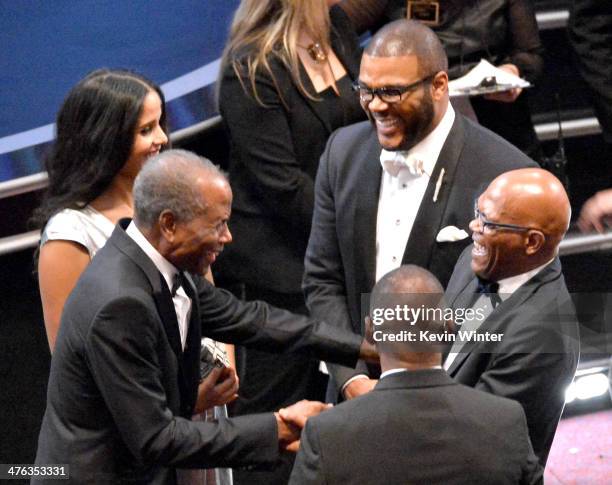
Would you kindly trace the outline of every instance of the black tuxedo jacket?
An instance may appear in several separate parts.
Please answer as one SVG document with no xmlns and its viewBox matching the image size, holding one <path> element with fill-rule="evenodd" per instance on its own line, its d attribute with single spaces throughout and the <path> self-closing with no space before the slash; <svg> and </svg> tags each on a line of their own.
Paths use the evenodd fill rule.
<svg viewBox="0 0 612 485">
<path fill-rule="evenodd" d="M 471 342 L 465 345 L 452 363 L 448 370 L 449 375 L 460 383 L 501 396 L 508 397 L 521 403 L 524 409 L 534 450 L 541 463 L 545 465 L 565 401 L 565 390 L 574 377 L 579 355 L 579 335 L 577 319 L 561 270 L 560 260 L 556 258 L 553 262 L 538 273 L 498 306 L 481 325 L 477 332 L 503 334 L 502 341 L 489 344 Z M 470 308 L 477 286 L 477 281 L 471 269 L 471 246 L 461 255 L 447 289 L 446 296 L 448 304 L 454 308 Z"/>
<path fill-rule="evenodd" d="M 278 454 L 276 421 L 272 414 L 247 416 L 215 423 L 190 421 L 196 399 L 199 374 L 200 339 L 202 334 L 216 340 L 234 342 L 275 351 L 283 350 L 322 353 L 350 363 L 357 360 L 360 339 L 336 334 L 333 327 L 276 309 L 260 302 L 244 303 L 196 276 L 184 288 L 193 301 L 185 350 L 181 349 L 177 320 L 170 292 L 162 276 L 152 262 L 124 231 L 130 220 L 122 220 L 107 243 L 83 273 L 65 306 L 51 367 L 46 409 L 39 438 L 36 464 L 69 464 L 73 483 L 176 483 L 175 467 L 228 467 L 273 462 Z"/>
<path fill-rule="evenodd" d="M 216 278 L 221 285 L 227 280 L 237 282 L 281 293 L 301 293 L 301 283 L 304 267 L 304 257 L 312 220 L 314 196 L 314 181 L 320 157 L 330 134 L 338 127 L 366 119 L 356 94 L 352 93 L 346 105 L 331 109 L 332 103 L 325 99 L 310 99 L 299 90 L 288 69 L 277 58 L 270 56 L 270 66 L 276 82 L 262 74 L 256 78 L 257 92 L 266 106 L 261 106 L 252 95 L 248 78 L 239 79 L 230 64 L 225 66 L 220 82 L 219 108 L 230 143 L 230 162 L 229 169 L 234 195 L 231 229 L 236 241 L 225 250 L 216 263 L 214 269 Z M 332 26 L 330 38 L 333 49 L 346 71 L 349 83 L 357 79 L 361 55 L 358 39 L 349 20 L 341 9 L 337 6 L 329 10 Z M 301 77 L 309 92 L 316 93 L 306 71 L 301 67 Z"/>
<path fill-rule="evenodd" d="M 304 288 L 308 307 L 313 317 L 326 318 L 363 336 L 362 295 L 370 292 L 375 283 L 377 210 L 380 190 L 382 169 L 379 160 L 381 149 L 376 133 L 370 122 L 363 122 L 338 130 L 331 136 L 321 159 L 316 181 L 315 206 L 312 229 L 305 260 Z M 474 201 L 492 180 L 502 173 L 513 169 L 538 166 L 533 161 L 503 139 L 456 113 L 455 121 L 441 151 L 420 206 L 404 253 L 402 264 L 415 264 L 432 271 L 445 287 L 460 253 L 469 243 L 469 239 L 453 242 L 436 242 L 436 236 L 442 228 L 452 225 L 469 232 L 468 225 L 474 215 Z M 359 373 L 374 374 L 361 362 L 357 370 L 329 366 L 334 381 L 339 388 L 351 377 Z M 432 202 L 441 169 L 445 170 L 437 202 Z"/>
<path fill-rule="evenodd" d="M 400 484 L 465 484 L 484 483 L 499 484 L 542 483 L 542 471 L 530 445 L 524 414 L 520 406 L 513 401 L 486 394 L 456 383 L 443 371 L 431 369 L 390 375 L 381 380 L 372 392 L 353 400 L 345 402 L 309 420 L 302 435 L 300 448 L 290 481 L 292 485 L 320 484 L 385 485 Z"/>
</svg>

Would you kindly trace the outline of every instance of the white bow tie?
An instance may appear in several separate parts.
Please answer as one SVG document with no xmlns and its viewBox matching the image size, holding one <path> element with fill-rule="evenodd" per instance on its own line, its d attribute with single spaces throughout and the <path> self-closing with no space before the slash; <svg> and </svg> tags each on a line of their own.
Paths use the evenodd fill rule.
<svg viewBox="0 0 612 485">
<path fill-rule="evenodd" d="M 407 168 L 413 176 L 419 177 L 426 173 L 424 169 L 424 164 L 422 160 L 413 155 L 411 155 L 406 151 L 389 151 L 382 149 L 380 156 L 381 164 L 384 170 L 394 177 L 397 177 L 400 171 Z"/>
</svg>

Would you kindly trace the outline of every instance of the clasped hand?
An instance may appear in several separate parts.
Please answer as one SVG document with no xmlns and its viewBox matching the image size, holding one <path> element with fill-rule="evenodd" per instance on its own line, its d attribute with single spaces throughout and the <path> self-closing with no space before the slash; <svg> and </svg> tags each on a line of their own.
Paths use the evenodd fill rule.
<svg viewBox="0 0 612 485">
<path fill-rule="evenodd" d="M 282 408 L 274 414 L 277 420 L 279 445 L 282 451 L 297 452 L 299 448 L 299 440 L 301 432 L 305 425 L 308 418 L 315 416 L 332 407 L 332 405 L 316 401 L 302 400 L 286 408 Z"/>
<path fill-rule="evenodd" d="M 198 393 L 195 409 L 195 413 L 198 414 L 214 407 L 226 404 L 232 401 L 238 397 L 239 379 L 234 369 L 230 367 L 215 367 L 205 379 L 199 384 Z"/>
</svg>

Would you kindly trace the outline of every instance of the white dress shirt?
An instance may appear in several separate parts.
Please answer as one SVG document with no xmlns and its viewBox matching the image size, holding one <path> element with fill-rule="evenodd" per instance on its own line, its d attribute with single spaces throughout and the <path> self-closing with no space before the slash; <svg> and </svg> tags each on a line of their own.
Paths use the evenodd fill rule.
<svg viewBox="0 0 612 485">
<path fill-rule="evenodd" d="M 377 215 L 376 238 L 376 281 L 380 280 L 386 273 L 400 267 L 408 240 L 431 175 L 435 167 L 437 160 L 454 122 L 455 114 L 450 102 L 443 118 L 431 133 L 409 150 L 404 152 L 389 152 L 383 149 L 381 155 L 381 164 L 383 168 Z M 347 380 L 341 388 L 342 394 L 350 383 L 357 379 L 369 378 L 362 373 Z M 384 162 L 393 159 L 406 159 L 406 166 L 400 167 Z"/>
<path fill-rule="evenodd" d="M 126 232 L 131 238 L 145 253 L 151 260 L 162 275 L 170 291 L 173 285 L 174 277 L 178 274 L 178 270 L 155 249 L 132 221 L 128 226 Z M 181 285 L 172 299 L 177 317 L 181 342 L 181 347 L 184 351 L 186 341 L 192 302 Z"/>
<path fill-rule="evenodd" d="M 450 103 L 440 122 L 428 136 L 406 152 L 388 152 L 384 149 L 381 154 L 381 162 L 383 169 L 377 216 L 376 239 L 376 282 L 389 271 L 398 268 L 401 264 L 407 243 L 430 178 L 440 153 L 454 122 L 455 113 Z M 406 166 L 399 167 L 384 161 L 394 156 L 406 159 Z"/>
</svg>

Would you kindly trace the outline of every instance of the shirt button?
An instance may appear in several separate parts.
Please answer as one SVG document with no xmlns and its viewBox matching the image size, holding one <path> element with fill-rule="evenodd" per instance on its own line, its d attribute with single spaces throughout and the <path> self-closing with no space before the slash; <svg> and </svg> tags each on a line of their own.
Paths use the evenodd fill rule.
<svg viewBox="0 0 612 485">
<path fill-rule="evenodd" d="M 407 184 L 403 183 L 402 186 L 402 188 L 406 188 L 407 186 Z"/>
<path fill-rule="evenodd" d="M 396 262 L 397 261 L 397 257 L 393 256 L 392 259 L 393 262 Z"/>
<path fill-rule="evenodd" d="M 401 222 L 400 218 L 399 220 L 398 218 L 395 222 L 396 225 L 399 226 Z"/>
</svg>

